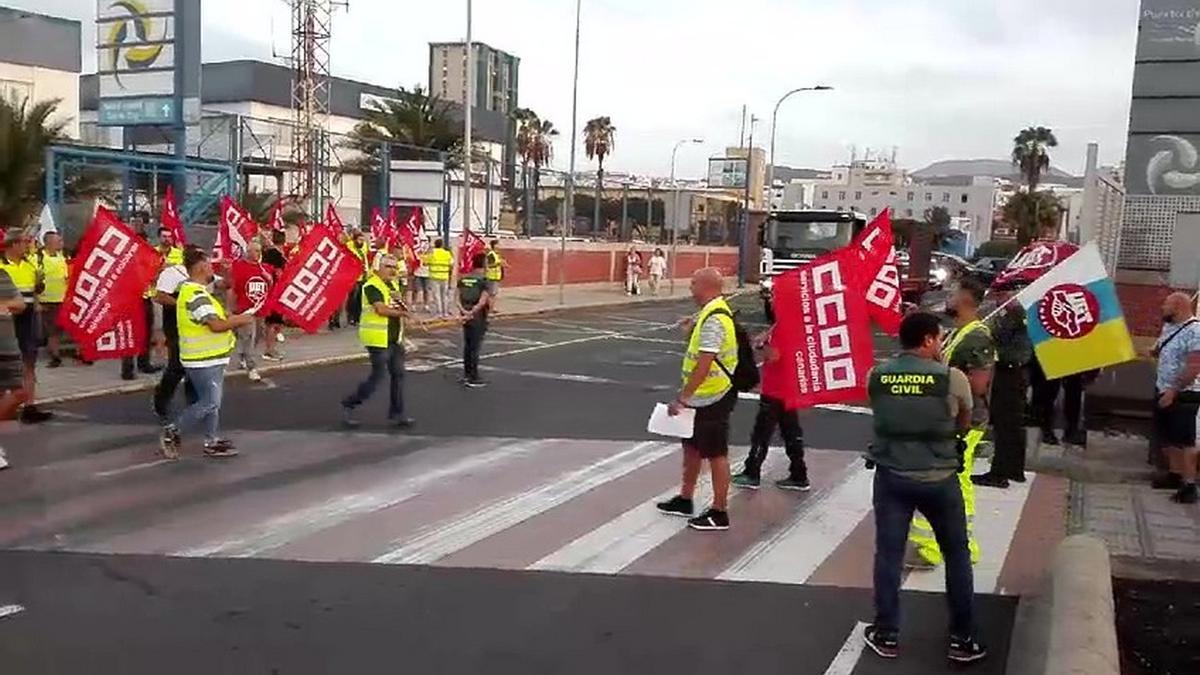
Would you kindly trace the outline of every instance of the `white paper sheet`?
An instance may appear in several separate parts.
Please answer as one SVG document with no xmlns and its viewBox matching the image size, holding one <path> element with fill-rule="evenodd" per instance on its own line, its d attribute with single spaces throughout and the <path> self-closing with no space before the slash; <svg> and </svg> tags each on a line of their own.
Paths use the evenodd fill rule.
<svg viewBox="0 0 1200 675">
<path fill-rule="evenodd" d="M 653 434 L 677 438 L 689 438 L 693 436 L 695 417 L 695 410 L 688 408 L 683 409 L 678 416 L 671 417 L 668 412 L 668 404 L 657 403 L 648 421 L 647 431 Z"/>
</svg>

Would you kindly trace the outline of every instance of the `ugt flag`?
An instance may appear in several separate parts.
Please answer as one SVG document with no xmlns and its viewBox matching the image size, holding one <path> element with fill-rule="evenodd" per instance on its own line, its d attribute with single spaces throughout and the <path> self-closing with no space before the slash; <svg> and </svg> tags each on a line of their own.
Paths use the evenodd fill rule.
<svg viewBox="0 0 1200 675">
<path fill-rule="evenodd" d="M 134 356 L 142 352 L 149 328 L 146 324 L 142 301 L 143 292 L 153 281 L 163 261 L 158 253 L 106 208 L 100 207 L 80 242 L 77 254 L 71 263 L 67 293 L 57 318 L 59 325 L 79 344 L 82 358 L 89 360 L 113 359 Z"/>
<path fill-rule="evenodd" d="M 474 257 L 487 251 L 487 243 L 477 234 L 471 230 L 464 230 L 462 234 L 462 238 L 459 251 L 458 262 L 458 270 L 460 274 L 466 274 L 472 271 Z"/>
<path fill-rule="evenodd" d="M 889 209 L 884 209 L 855 239 L 850 248 L 858 251 L 862 265 L 855 268 L 859 271 L 859 285 L 865 289 L 868 313 L 873 321 L 886 333 L 893 336 L 898 335 L 900 324 L 903 318 L 900 280 L 894 245 L 894 238 Z"/>
<path fill-rule="evenodd" d="M 809 263 L 776 278 L 773 293 L 777 320 L 772 334 L 772 344 L 785 362 L 787 378 L 794 380 L 785 387 L 796 397 L 787 401 L 789 408 L 806 408 L 818 405 L 862 400 L 866 398 L 867 374 L 874 363 L 872 333 L 863 289 L 857 285 L 855 266 L 861 264 L 858 251 L 850 246 L 820 257 Z"/>
<path fill-rule="evenodd" d="M 1055 267 L 1075 254 L 1080 248 L 1069 242 L 1058 240 L 1037 240 L 1024 247 L 997 277 L 992 284 L 992 289 L 1005 289 L 1024 285 L 1034 282 Z"/>
<path fill-rule="evenodd" d="M 246 211 L 226 194 L 220 199 L 218 232 L 216 242 L 214 246 L 214 260 L 235 260 L 243 257 L 250 241 L 258 234 L 258 226 Z"/>
<path fill-rule="evenodd" d="M 309 333 L 315 333 L 341 305 L 363 272 L 362 262 L 340 242 L 339 237 L 325 226 L 318 224 L 310 229 L 299 243 L 296 254 L 292 256 L 264 305 L 261 314 L 278 313 Z"/>
<path fill-rule="evenodd" d="M 1132 360 L 1135 353 L 1113 282 L 1108 276 L 1096 243 L 1092 242 L 1044 274 L 1017 295 L 1016 299 L 1026 310 L 1028 331 L 1039 362 L 1048 379 L 1055 379 Z"/>
<path fill-rule="evenodd" d="M 162 227 L 170 231 L 177 246 L 185 246 L 187 243 L 184 228 L 181 220 L 178 214 L 178 210 L 176 200 L 174 193 L 173 186 L 168 185 L 164 196 L 160 220 Z"/>
</svg>

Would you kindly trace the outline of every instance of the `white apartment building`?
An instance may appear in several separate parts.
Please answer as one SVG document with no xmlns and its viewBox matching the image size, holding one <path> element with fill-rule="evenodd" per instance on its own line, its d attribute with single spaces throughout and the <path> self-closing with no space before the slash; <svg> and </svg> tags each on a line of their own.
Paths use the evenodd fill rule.
<svg viewBox="0 0 1200 675">
<path fill-rule="evenodd" d="M 0 7 L 0 95 L 4 100 L 38 102 L 56 99 L 60 100 L 55 119 L 67 123 L 66 133 L 73 138 L 79 137 L 79 84 L 82 59 L 81 50 L 81 24 L 77 21 L 42 15 L 22 10 Z"/>
<path fill-rule="evenodd" d="M 799 180 L 783 186 L 780 207 L 790 209 L 808 208 L 853 211 L 873 216 L 886 209 L 892 209 L 893 218 L 921 220 L 929 209 L 940 206 L 947 210 L 956 229 L 961 229 L 967 236 L 968 253 L 992 238 L 992 228 L 995 213 L 1000 205 L 1000 181 L 990 177 L 974 177 L 969 183 L 955 184 L 920 183 L 911 177 L 906 170 L 898 168 L 893 159 L 869 157 L 865 159 L 855 159 L 849 164 L 832 167 L 827 178 Z"/>
</svg>

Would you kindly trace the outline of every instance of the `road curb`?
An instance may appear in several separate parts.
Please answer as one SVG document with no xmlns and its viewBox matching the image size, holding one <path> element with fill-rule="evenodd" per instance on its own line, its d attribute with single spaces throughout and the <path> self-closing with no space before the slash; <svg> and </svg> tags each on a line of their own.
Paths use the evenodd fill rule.
<svg viewBox="0 0 1200 675">
<path fill-rule="evenodd" d="M 563 306 L 545 307 L 531 310 L 493 315 L 492 320 L 498 322 L 521 319 L 582 309 L 599 309 L 623 307 L 635 307 L 639 305 L 686 300 L 686 296 L 650 297 L 638 300 L 608 301 Z M 113 395 L 135 393 L 152 390 L 157 384 L 157 379 L 87 391 L 38 399 L 36 403 L 40 405 L 51 405 L 67 403 Z M 272 373 L 367 360 L 366 354 L 357 351 L 353 353 L 307 359 L 269 365 L 262 365 L 258 369 L 261 374 L 267 375 Z M 426 328 L 444 328 L 456 325 L 457 321 L 440 319 L 425 322 Z M 245 376 L 245 370 L 227 370 L 226 379 Z"/>
<path fill-rule="evenodd" d="M 1106 547 L 1099 539 L 1086 535 L 1076 535 L 1066 538 L 1056 551 L 1051 571 L 1051 600 L 1048 650 L 1045 671 L 1046 675 L 1120 675 L 1120 666 L 1116 634 L 1110 558 Z"/>
</svg>

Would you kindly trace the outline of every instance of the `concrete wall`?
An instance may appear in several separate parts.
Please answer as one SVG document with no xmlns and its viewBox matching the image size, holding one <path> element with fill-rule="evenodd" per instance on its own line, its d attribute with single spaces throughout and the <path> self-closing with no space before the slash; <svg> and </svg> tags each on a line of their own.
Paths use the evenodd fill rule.
<svg viewBox="0 0 1200 675">
<path fill-rule="evenodd" d="M 501 240 L 501 251 L 510 265 L 505 282 L 508 287 L 519 286 L 556 285 L 559 281 L 560 268 L 565 272 L 565 283 L 576 283 L 623 282 L 625 269 L 624 260 L 629 248 L 625 245 L 576 242 L 568 242 L 564 268 L 559 242 L 548 240 Z M 737 249 L 732 247 L 679 246 L 677 250 L 676 278 L 687 278 L 698 269 L 711 266 L 717 267 L 730 278 L 737 274 Z M 644 261 L 648 261 L 655 247 L 638 247 Z M 456 238 L 453 246 L 457 250 L 459 243 Z M 669 260 L 668 275 L 671 268 Z"/>
<path fill-rule="evenodd" d="M 0 62 L 0 93 L 9 98 L 28 99 L 31 105 L 38 102 L 56 99 L 60 100 L 53 119 L 67 123 L 66 133 L 72 138 L 79 138 L 79 74 L 75 72 L 4 62 Z"/>
</svg>

